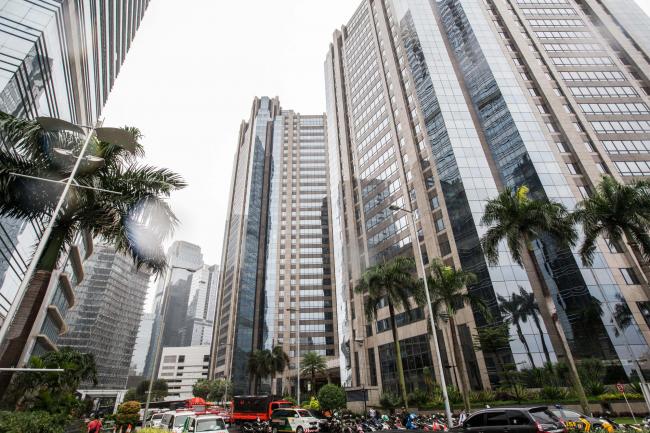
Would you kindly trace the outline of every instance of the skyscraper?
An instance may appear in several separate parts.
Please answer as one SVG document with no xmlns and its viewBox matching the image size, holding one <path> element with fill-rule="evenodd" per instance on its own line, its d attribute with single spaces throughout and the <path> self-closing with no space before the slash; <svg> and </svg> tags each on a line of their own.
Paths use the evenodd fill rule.
<svg viewBox="0 0 650 433">
<path fill-rule="evenodd" d="M 40 1 L 4 0 L 0 5 L 0 110 L 21 117 L 53 116 L 84 125 L 92 125 L 98 119 L 148 5 L 149 0 L 130 0 L 117 2 L 53 1 Z M 33 249 L 43 229 L 40 223 L 28 223 L 0 218 L 0 315 L 4 316 L 12 303 L 29 262 Z M 14 350 L 4 351 L 1 362 L 6 366 L 17 364 L 21 349 L 28 343 L 29 327 L 11 329 Z M 29 293 L 25 298 L 33 304 L 21 304 L 21 317 L 33 320 L 42 308 L 41 302 L 46 302 L 44 289 L 38 293 Z M 42 335 L 55 335 L 65 329 L 62 321 Z M 60 282 L 67 287 L 67 281 Z"/>
<path fill-rule="evenodd" d="M 156 343 L 162 323 L 164 322 L 164 328 L 160 347 L 175 347 L 188 346 L 189 342 L 186 338 L 189 300 L 193 273 L 203 267 L 203 257 L 199 246 L 185 241 L 175 241 L 167 251 L 168 269 L 164 278 L 160 278 L 154 299 L 154 321 L 149 348 L 145 365 L 144 376 L 149 376 L 152 370 L 157 371 L 159 363 L 156 359 Z M 164 296 L 168 296 L 167 307 L 163 309 Z"/>
<path fill-rule="evenodd" d="M 222 260 L 219 295 L 211 361 L 211 377 L 228 377 L 232 379 L 235 394 L 251 392 L 246 364 L 250 353 L 256 349 L 269 349 L 280 345 L 290 357 L 290 366 L 273 384 L 263 383 L 263 390 L 295 392 L 297 357 L 311 351 L 324 355 L 334 372 L 338 373 L 336 328 L 330 243 L 331 236 L 326 141 L 325 136 L 326 120 L 324 115 L 305 115 L 281 109 L 279 100 L 262 97 L 254 101 L 249 122 L 242 123 L 232 180 L 230 202 Z"/>
<path fill-rule="evenodd" d="M 115 247 L 99 243 L 90 259 L 86 268 L 87 278 L 76 289 L 77 304 L 65 315 L 70 330 L 58 340 L 60 345 L 72 347 L 81 352 L 94 354 L 97 365 L 98 388 L 121 389 L 125 387 L 150 277 L 150 272 L 137 269 L 131 258 L 124 254 L 116 252 Z"/>
<path fill-rule="evenodd" d="M 154 320 L 154 313 L 144 313 L 140 322 L 132 357 L 131 360 L 131 367 L 135 375 L 142 375 L 144 370 L 147 356 L 149 351 L 150 343 Z"/>
<path fill-rule="evenodd" d="M 212 340 L 213 324 L 218 293 L 219 268 L 217 265 L 209 266 L 205 265 L 192 275 L 187 311 L 186 329 L 184 335 L 184 345 L 193 346 L 210 345 Z"/>
<path fill-rule="evenodd" d="M 478 241 L 487 229 L 479 224 L 486 202 L 505 187 L 529 186 L 533 198 L 557 200 L 571 209 L 596 186 L 604 173 L 626 181 L 650 174 L 649 62 L 641 43 L 614 22 L 612 1 L 540 0 L 437 0 L 364 0 L 346 26 L 335 33 L 325 62 L 337 297 L 349 307 L 338 316 L 342 348 L 342 383 L 379 390 L 397 390 L 393 345 L 383 308 L 376 323 L 366 323 L 363 312 L 363 296 L 351 290 L 365 268 L 395 256 L 421 254 L 426 264 L 434 258 L 477 275 L 479 281 L 467 289 L 485 301 L 495 317 L 500 318 L 498 296 L 507 297 L 522 290 L 540 297 L 540 285 L 532 266 L 525 269 L 512 262 L 504 245 L 499 266 L 488 266 Z M 546 239 L 533 245 L 563 329 L 576 360 L 592 357 L 606 360 L 611 371 L 631 375 L 638 361 L 645 365 L 649 339 L 646 276 L 626 246 L 599 242 L 593 267 L 584 267 L 575 253 Z M 473 350 L 473 335 L 487 323 L 481 314 L 464 307 L 457 317 L 461 360 L 451 353 L 448 327 L 438 331 L 447 380 L 458 385 L 460 372 L 454 366 L 465 363 L 468 383 L 475 389 L 497 384 L 500 360 L 523 369 L 566 358 L 548 311 L 542 306 L 539 328 L 530 321 L 522 325 L 522 336 L 510 325 L 511 343 L 497 354 Z M 408 389 L 423 385 L 422 367 L 435 365 L 424 311 L 416 307 L 410 314 L 402 313 L 398 324 Z M 413 210 L 418 227 L 412 227 L 406 212 L 389 210 L 390 205 Z M 626 17 L 641 24 L 647 17 Z"/>
</svg>

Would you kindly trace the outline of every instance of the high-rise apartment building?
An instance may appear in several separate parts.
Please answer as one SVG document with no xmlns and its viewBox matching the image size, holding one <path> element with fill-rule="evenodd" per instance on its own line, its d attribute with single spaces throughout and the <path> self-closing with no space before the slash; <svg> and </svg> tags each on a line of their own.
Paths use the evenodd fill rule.
<svg viewBox="0 0 650 433">
<path fill-rule="evenodd" d="M 219 269 L 217 265 L 210 266 L 205 265 L 193 274 L 191 282 L 187 310 L 186 328 L 184 338 L 187 345 L 191 346 L 210 345 L 212 340 L 213 322 L 216 309 L 216 304 L 218 293 L 218 289 Z"/>
<path fill-rule="evenodd" d="M 97 366 L 98 388 L 113 389 L 121 389 L 125 388 L 137 334 L 141 319 L 150 276 L 148 271 L 138 270 L 130 257 L 125 254 L 117 252 L 113 246 L 99 243 L 89 260 L 86 269 L 86 279 L 78 286 L 75 294 L 78 303 L 66 314 L 69 331 L 59 339 L 59 345 L 71 347 L 81 352 L 94 354 Z"/>
<path fill-rule="evenodd" d="M 207 379 L 209 366 L 210 354 L 210 345 L 200 345 L 202 346 L 182 347 L 166 347 L 162 350 L 160 366 L 157 376 L 157 379 L 165 380 L 168 385 L 168 394 L 165 400 L 187 400 L 194 396 L 192 390 L 194 385 L 197 381 Z"/>
<path fill-rule="evenodd" d="M 211 360 L 211 377 L 228 377 L 232 379 L 235 393 L 249 393 L 250 387 L 247 360 L 253 350 L 281 346 L 290 358 L 290 366 L 273 384 L 263 383 L 263 390 L 295 392 L 295 384 L 297 357 L 311 351 L 324 355 L 334 374 L 338 375 L 338 350 L 330 241 L 331 237 L 328 168 L 325 115 L 305 115 L 281 109 L 279 100 L 263 97 L 254 100 L 250 121 L 242 123 L 234 166 L 229 209 L 224 242 L 218 303 Z"/>
<path fill-rule="evenodd" d="M 436 257 L 450 265 L 477 274 L 478 282 L 467 289 L 485 301 L 495 317 L 500 318 L 497 296 L 506 298 L 520 290 L 540 296 L 540 285 L 532 269 L 513 264 L 504 244 L 499 266 L 488 266 L 478 241 L 488 228 L 479 225 L 486 202 L 505 187 L 529 186 L 532 197 L 556 200 L 571 208 L 595 187 L 604 173 L 625 181 L 650 174 L 650 65 L 642 42 L 619 26 L 615 4 L 634 2 L 611 0 L 364 0 L 346 26 L 335 33 L 325 62 L 335 266 L 339 309 L 342 383 L 379 390 L 396 390 L 395 358 L 386 307 L 379 310 L 377 322 L 367 323 L 363 311 L 363 297 L 352 289 L 365 268 L 398 255 L 422 255 L 425 263 Z M 594 266 L 584 267 L 575 253 L 546 240 L 534 244 L 536 256 L 551 291 L 558 317 L 576 359 L 600 358 L 620 374 L 631 374 L 638 360 L 646 369 L 649 344 L 647 278 L 626 245 L 610 245 L 599 239 Z M 522 369 L 561 359 L 565 356 L 547 310 L 543 307 L 538 328 L 532 320 L 522 324 L 522 338 L 511 325 L 510 346 L 497 354 L 473 350 L 473 337 L 486 320 L 477 312 L 464 307 L 457 317 L 461 359 L 452 359 L 448 326 L 438 331 L 447 381 L 459 384 L 458 364 L 466 364 L 470 386 L 476 389 L 496 384 L 499 360 Z M 397 316 L 407 387 L 424 386 L 422 368 L 435 365 L 425 313 L 414 305 L 411 313 Z M 417 227 L 412 227 L 405 211 L 390 211 L 390 205 L 413 210 Z M 642 31 L 647 16 L 626 17 Z"/>
<path fill-rule="evenodd" d="M 116 2 L 57 1 L 43 0 L 31 1 L 5 0 L 0 3 L 0 110 L 21 117 L 53 116 L 84 125 L 91 125 L 98 119 L 150 0 L 128 0 Z M 0 316 L 4 317 L 9 309 L 29 263 L 33 249 L 43 229 L 42 224 L 0 218 Z M 2 355 L 3 366 L 15 365 L 24 346 L 32 346 L 29 337 L 34 335 L 26 325 L 12 329 L 10 337 L 14 343 Z M 31 322 L 52 298 L 53 290 L 46 297 L 44 284 L 39 293 L 27 293 L 26 299 L 30 303 L 23 303 L 19 316 Z M 41 335 L 53 336 L 65 330 L 65 322 L 56 320 Z M 58 273 L 51 280 L 67 289 L 70 283 Z M 66 310 L 75 300 L 67 295 L 68 303 L 59 307 Z M 61 291 L 57 289 L 56 302 L 61 299 Z M 53 343 L 40 339 L 48 346 Z M 64 272 L 70 278 L 74 279 L 74 275 Z M 74 253 L 73 261 L 79 257 Z M 85 250 L 83 241 L 80 246 Z"/>
<path fill-rule="evenodd" d="M 193 275 L 195 271 L 200 270 L 204 266 L 202 253 L 199 246 L 185 241 L 174 241 L 167 252 L 168 269 L 165 276 L 160 279 L 154 298 L 153 311 L 155 317 L 151 334 L 151 338 L 144 371 L 145 376 L 150 376 L 152 367 L 154 372 L 158 370 L 159 360 L 156 362 L 156 345 L 162 322 L 164 324 L 160 350 L 164 347 L 174 347 L 189 346 L 191 340 L 186 338 L 188 315 L 188 307 Z M 165 295 L 167 299 L 167 306 L 163 306 Z"/>
</svg>

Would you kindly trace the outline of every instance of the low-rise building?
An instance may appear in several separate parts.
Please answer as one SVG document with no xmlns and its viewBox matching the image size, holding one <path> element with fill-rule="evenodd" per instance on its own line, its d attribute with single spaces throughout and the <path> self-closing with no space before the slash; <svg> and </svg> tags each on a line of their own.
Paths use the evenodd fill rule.
<svg viewBox="0 0 650 433">
<path fill-rule="evenodd" d="M 178 347 L 164 347 L 162 350 L 162 355 L 158 372 L 157 378 L 165 380 L 168 384 L 168 393 L 167 400 L 174 400 L 192 398 L 192 387 L 198 380 L 207 379 L 208 373 L 210 354 L 210 345 L 202 346 Z"/>
</svg>

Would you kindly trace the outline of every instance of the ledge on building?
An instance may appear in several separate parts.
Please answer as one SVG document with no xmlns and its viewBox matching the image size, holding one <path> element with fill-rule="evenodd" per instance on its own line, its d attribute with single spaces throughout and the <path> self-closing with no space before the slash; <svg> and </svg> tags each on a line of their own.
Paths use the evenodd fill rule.
<svg viewBox="0 0 650 433">
<path fill-rule="evenodd" d="M 47 335 L 43 334 L 38 334 L 36 337 L 37 342 L 50 351 L 58 351 L 58 347 L 53 343 Z"/>
<path fill-rule="evenodd" d="M 85 274 L 84 275 L 83 262 L 80 253 L 79 247 L 77 245 L 73 245 L 70 249 L 69 255 L 69 259 L 71 262 L 72 268 L 76 278 L 77 285 L 83 281 Z"/>
<path fill-rule="evenodd" d="M 61 313 L 56 305 L 50 305 L 46 308 L 48 313 L 55 323 L 59 328 L 59 335 L 62 335 L 68 332 L 68 327 Z"/>
<path fill-rule="evenodd" d="M 73 289 L 69 274 L 64 272 L 59 275 L 60 285 L 61 288 L 68 303 L 69 308 L 72 308 L 76 302 L 76 298 Z"/>
</svg>

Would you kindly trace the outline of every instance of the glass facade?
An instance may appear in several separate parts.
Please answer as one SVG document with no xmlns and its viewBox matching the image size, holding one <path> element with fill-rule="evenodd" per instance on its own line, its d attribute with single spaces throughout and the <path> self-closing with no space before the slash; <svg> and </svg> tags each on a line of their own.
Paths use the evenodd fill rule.
<svg viewBox="0 0 650 433">
<path fill-rule="evenodd" d="M 245 363 L 233 360 L 247 360 L 251 350 L 281 346 L 290 358 L 289 369 L 273 384 L 262 381 L 261 392 L 295 392 L 296 360 L 310 350 L 331 359 L 337 358 L 335 313 L 336 305 L 332 288 L 333 275 L 330 244 L 330 206 L 328 198 L 329 189 L 325 133 L 326 123 L 324 116 L 306 116 L 287 110 L 280 110 L 278 101 L 264 97 L 255 100 L 251 122 L 243 125 L 233 180 L 230 217 L 227 225 L 219 306 L 216 321 L 219 325 L 214 334 L 212 375 L 232 377 L 235 393 L 249 393 L 251 384 Z M 235 214 L 243 206 L 246 213 L 247 230 L 239 225 L 244 221 Z"/>
<path fill-rule="evenodd" d="M 479 225 L 486 202 L 505 186 L 528 185 L 533 197 L 556 200 L 571 208 L 597 184 L 602 174 L 644 175 L 648 113 L 647 66 L 639 52 L 625 51 L 635 43 L 631 36 L 608 31 L 594 25 L 597 18 L 612 19 L 605 7 L 566 0 L 511 0 L 504 2 L 460 0 L 376 0 L 362 3 L 346 26 L 335 34 L 326 62 L 326 86 L 330 123 L 330 153 L 338 159 L 329 170 L 341 193 L 334 212 L 343 228 L 334 241 L 336 266 L 346 266 L 346 274 L 337 280 L 337 296 L 346 301 L 350 315 L 339 330 L 341 341 L 353 341 L 364 329 L 362 347 L 352 349 L 352 361 L 340 364 L 350 386 L 368 385 L 374 381 L 353 370 L 380 371 L 379 390 L 396 386 L 390 365 L 392 344 L 385 313 L 380 309 L 375 327 L 365 323 L 361 297 L 349 290 L 367 266 L 399 254 L 413 255 L 412 240 L 417 239 L 425 262 L 434 257 L 477 274 L 478 282 L 467 289 L 484 299 L 496 319 L 500 317 L 498 297 L 508 298 L 521 290 L 537 297 L 542 312 L 521 325 L 521 335 L 512 324 L 510 348 L 497 354 L 465 350 L 480 327 L 487 323 L 480 313 L 463 309 L 457 319 L 462 354 L 443 354 L 443 364 L 464 363 L 473 389 L 498 384 L 496 356 L 523 369 L 561 360 L 564 355 L 550 315 L 555 311 L 576 359 L 595 357 L 631 374 L 637 360 L 647 357 L 649 333 L 637 300 L 648 299 L 640 284 L 641 270 L 629 265 L 619 272 L 621 252 L 599 245 L 593 266 L 584 268 L 575 252 L 561 248 L 545 237 L 535 244 L 535 258 L 551 291 L 553 310 L 545 310 L 538 282 L 531 271 L 513 263 L 506 245 L 501 245 L 499 266 L 488 266 L 478 242 L 487 229 Z M 425 316 L 412 315 L 397 326 L 400 339 L 421 337 L 428 342 Z M 432 360 L 415 353 L 403 356 L 404 365 L 433 366 Z M 410 227 L 404 214 L 389 211 L 390 204 L 413 209 L 417 227 Z M 450 347 L 448 329 L 440 335 L 441 346 Z M 416 374 L 407 379 L 409 387 L 418 386 Z M 458 370 L 451 368 L 452 383 L 457 383 Z M 374 358 L 373 347 L 379 349 L 379 361 Z"/>
</svg>

